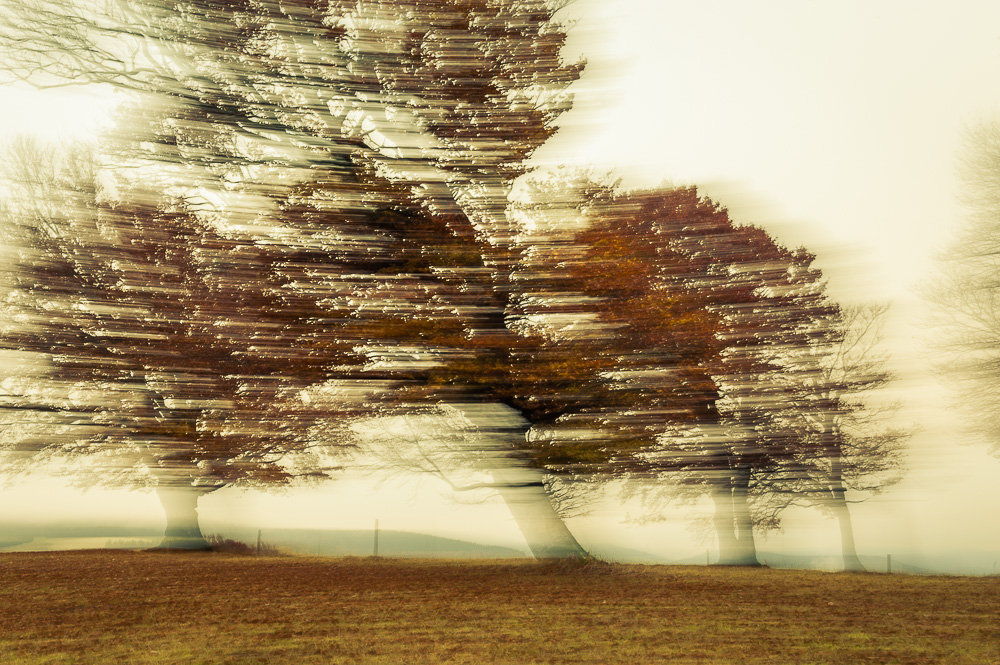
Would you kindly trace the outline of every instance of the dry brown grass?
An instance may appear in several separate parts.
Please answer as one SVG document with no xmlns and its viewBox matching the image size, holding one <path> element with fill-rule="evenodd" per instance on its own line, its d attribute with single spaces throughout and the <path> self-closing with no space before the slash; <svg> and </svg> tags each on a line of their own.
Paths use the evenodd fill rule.
<svg viewBox="0 0 1000 665">
<path fill-rule="evenodd" d="M 894 663 L 1000 664 L 1000 578 L 925 577 L 687 567 L 545 564 L 526 562 L 460 562 L 369 559 L 258 558 L 215 553 L 89 552 L 0 554 L 0 663 L 252 664 L 590 663 Z"/>
</svg>

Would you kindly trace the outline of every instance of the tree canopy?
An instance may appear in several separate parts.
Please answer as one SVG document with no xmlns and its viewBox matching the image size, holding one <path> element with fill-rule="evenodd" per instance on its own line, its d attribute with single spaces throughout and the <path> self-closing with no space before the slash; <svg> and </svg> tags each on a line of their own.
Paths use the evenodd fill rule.
<svg viewBox="0 0 1000 665">
<path fill-rule="evenodd" d="M 756 563 L 753 526 L 774 527 L 782 509 L 797 501 L 843 505 L 846 481 L 855 489 L 875 489 L 891 481 L 902 431 L 877 429 L 857 395 L 886 383 L 889 377 L 862 324 L 859 330 L 825 293 L 825 283 L 809 252 L 784 248 L 759 227 L 733 224 L 726 210 L 691 187 L 621 193 L 595 207 L 591 226 L 577 234 L 581 255 L 571 266 L 596 302 L 599 319 L 616 334 L 605 351 L 616 356 L 618 390 L 628 395 L 628 408 L 618 408 L 617 422 L 632 435 L 629 461 L 619 463 L 619 471 L 638 479 L 651 477 L 673 484 L 672 494 L 707 493 L 714 497 L 722 563 Z"/>
<path fill-rule="evenodd" d="M 65 391 L 78 393 L 81 382 L 112 391 L 110 400 L 85 407 L 90 416 L 61 422 L 68 438 L 79 439 L 80 426 L 120 454 L 149 438 L 142 450 L 176 451 L 155 462 L 200 491 L 248 479 L 283 481 L 277 467 L 254 452 L 258 447 L 276 460 L 296 447 L 263 440 L 312 442 L 309 414 L 353 415 L 390 386 L 414 388 L 414 376 L 379 367 L 379 356 L 426 344 L 430 325 L 437 340 L 472 328 L 504 330 L 501 300 L 478 305 L 443 271 L 482 270 L 480 296 L 504 270 L 512 235 L 504 214 L 508 189 L 532 151 L 554 131 L 554 119 L 569 106 L 563 89 L 579 75 L 579 65 L 564 65 L 557 54 L 565 37 L 546 2 L 322 2 L 246 3 L 138 1 L 97 4 L 58 0 L 14 0 L 0 35 L 9 74 L 37 85 L 107 84 L 137 95 L 102 155 L 120 191 L 101 193 L 92 181 L 85 205 L 42 223 L 20 225 L 23 257 L 10 299 L 39 325 L 10 331 L 4 346 L 57 359 L 51 368 Z M 488 327 L 442 316 L 457 306 L 491 320 Z M 55 318 L 47 312 L 67 304 L 72 316 Z M 425 393 L 445 397 L 426 374 Z M 65 300 L 57 305 L 46 290 L 56 288 Z M 173 475 L 158 473 L 158 484 L 169 485 Z M 60 449 L 54 440 L 37 450 Z"/>
</svg>

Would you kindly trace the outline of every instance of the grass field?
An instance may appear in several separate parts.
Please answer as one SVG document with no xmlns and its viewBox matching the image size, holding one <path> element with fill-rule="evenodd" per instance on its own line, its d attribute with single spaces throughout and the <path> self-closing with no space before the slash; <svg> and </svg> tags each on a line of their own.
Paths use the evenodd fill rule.
<svg viewBox="0 0 1000 665">
<path fill-rule="evenodd" d="M 644 663 L 895 663 L 1000 664 L 1000 578 L 926 577 L 874 574 L 838 574 L 784 570 L 548 563 L 295 558 L 141 552 L 84 551 L 0 554 L 0 663 L 262 664 L 572 663 L 577 664 Z"/>
</svg>

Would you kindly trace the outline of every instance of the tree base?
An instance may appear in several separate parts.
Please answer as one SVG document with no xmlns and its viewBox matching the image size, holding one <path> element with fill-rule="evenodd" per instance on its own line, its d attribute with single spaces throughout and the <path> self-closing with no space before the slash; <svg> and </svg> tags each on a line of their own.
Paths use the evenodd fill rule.
<svg viewBox="0 0 1000 665">
<path fill-rule="evenodd" d="M 844 572 L 865 573 L 868 571 L 861 562 L 857 560 L 851 561 L 845 561 L 843 568 Z"/>
<path fill-rule="evenodd" d="M 153 550 L 159 551 L 170 550 L 181 551 L 212 551 L 212 546 L 207 540 L 201 537 L 165 537 Z"/>
<path fill-rule="evenodd" d="M 755 558 L 753 559 L 742 559 L 720 560 L 710 565 L 713 566 L 740 567 L 767 567 Z"/>
<path fill-rule="evenodd" d="M 536 553 L 533 550 L 532 555 L 536 560 L 543 561 L 566 561 L 587 562 L 592 560 L 591 555 L 581 547 L 577 546 L 566 546 L 557 548 L 547 548 Z"/>
</svg>

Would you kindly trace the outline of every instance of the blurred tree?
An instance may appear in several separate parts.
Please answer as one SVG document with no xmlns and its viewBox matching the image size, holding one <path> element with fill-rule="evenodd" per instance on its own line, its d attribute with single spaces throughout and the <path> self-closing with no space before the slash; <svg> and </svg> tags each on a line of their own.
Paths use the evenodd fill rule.
<svg viewBox="0 0 1000 665">
<path fill-rule="evenodd" d="M 150 206 L 213 222 L 206 227 L 257 246 L 312 246 L 317 256 L 333 247 L 351 260 L 322 257 L 307 262 L 294 285 L 339 313 L 351 308 L 411 322 L 405 332 L 355 325 L 352 332 L 369 334 L 367 349 L 398 354 L 429 319 L 444 324 L 438 336 L 469 328 L 466 322 L 448 321 L 440 302 L 425 299 L 431 267 L 424 258 L 416 274 L 402 249 L 389 261 L 382 245 L 369 249 L 370 222 L 391 226 L 390 235 L 420 244 L 425 222 L 434 231 L 429 244 L 448 245 L 452 232 L 462 239 L 464 253 L 471 237 L 502 260 L 513 235 L 503 214 L 510 185 L 524 170 L 523 161 L 555 130 L 553 119 L 569 106 L 564 88 L 579 75 L 580 65 L 564 65 L 557 54 L 566 36 L 554 19 L 555 6 L 541 0 L 397 2 L 163 2 L 156 0 L 94 4 L 65 0 L 8 0 L 8 18 L 0 28 L 8 73 L 39 86 L 100 83 L 143 95 L 133 108 L 134 134 L 120 133 L 114 156 L 118 164 L 156 177 L 165 195 Z M 365 270 L 381 275 L 362 284 L 343 275 L 366 259 Z M 506 321 L 502 309 L 488 313 L 488 328 L 501 332 Z M 478 267 L 500 276 L 510 267 L 484 265 L 480 256 Z M 504 303 L 504 294 L 480 307 L 484 312 Z M 347 289 L 346 282 L 356 291 L 338 298 L 331 289 Z M 459 288 L 452 288 L 452 301 L 461 300 Z"/>
<path fill-rule="evenodd" d="M 791 469 L 770 479 L 770 483 L 792 503 L 806 503 L 830 512 L 839 522 L 845 571 L 864 571 L 856 550 L 847 494 L 876 493 L 898 481 L 902 443 L 913 433 L 910 429 L 885 425 L 898 409 L 898 404 L 872 405 L 870 395 L 893 380 L 886 355 L 880 348 L 886 305 L 870 304 L 832 309 L 825 319 L 819 319 L 808 333 L 808 344 L 791 356 L 803 381 L 797 401 L 805 441 Z M 784 508 L 785 502 L 778 501 L 774 508 Z"/>
<path fill-rule="evenodd" d="M 571 205 L 599 207 L 607 213 L 582 231 L 554 228 L 535 233 L 515 257 L 499 254 L 500 248 L 481 242 L 470 232 L 437 258 L 436 271 L 444 276 L 442 287 L 452 284 L 453 293 L 440 292 L 439 301 L 450 305 L 443 311 L 424 310 L 423 315 L 396 323 L 396 335 L 415 340 L 426 363 L 410 367 L 409 387 L 392 395 L 412 411 L 414 404 L 456 404 L 478 431 L 504 443 L 491 448 L 517 452 L 525 469 L 537 469 L 558 476 L 591 478 L 616 475 L 632 465 L 638 453 L 656 447 L 666 422 L 690 423 L 702 415 L 715 385 L 702 369 L 723 347 L 717 339 L 718 316 L 707 309 L 705 296 L 695 288 L 674 292 L 660 287 L 658 271 L 687 273 L 693 264 L 683 254 L 659 255 L 652 229 L 636 224 L 615 224 L 636 210 L 612 197 L 606 189 L 583 182 L 572 188 L 587 196 Z M 567 539 L 559 551 L 572 555 L 572 543 Z M 551 535 L 538 543 L 551 547 Z M 543 486 L 539 475 L 531 485 Z"/>
<path fill-rule="evenodd" d="M 511 282 L 512 268 L 518 263 L 505 243 L 492 243 L 473 228 L 466 216 L 411 212 L 390 214 L 407 228 L 407 238 L 393 256 L 400 261 L 399 272 L 421 280 L 421 291 L 413 307 L 390 312 L 380 321 L 373 321 L 366 350 L 377 379 L 394 383 L 396 389 L 368 399 L 381 401 L 380 412 L 390 415 L 437 412 L 443 404 L 459 410 L 462 419 L 475 433 L 471 454 L 479 467 L 493 475 L 490 484 L 504 499 L 536 558 L 586 556 L 554 510 L 541 472 L 549 463 L 543 443 L 530 441 L 531 428 L 551 423 L 566 413 L 583 408 L 597 397 L 593 388 L 601 382 L 573 355 L 574 349 L 551 336 L 519 326 L 525 316 L 517 311 Z M 397 295 L 403 294 L 404 283 L 397 286 Z"/>
<path fill-rule="evenodd" d="M 0 345 L 46 366 L 26 377 L 7 379 L 9 405 L 47 413 L 14 439 L 13 451 L 38 459 L 86 457 L 99 460 L 93 481 L 109 485 L 154 486 L 168 515 L 164 547 L 207 547 L 197 525 L 197 498 L 222 487 L 282 485 L 296 478 L 323 478 L 328 474 L 330 443 L 318 441 L 313 432 L 318 422 L 347 412 L 315 408 L 306 392 L 329 381 L 346 362 L 360 362 L 346 327 L 299 287 L 308 252 L 257 242 L 234 231 L 226 232 L 179 205 L 134 190 L 112 200 L 100 187 L 92 158 L 76 150 L 63 162 L 54 151 L 24 141 L 10 155 L 16 193 L 8 198 L 4 222 L 5 242 L 18 252 L 6 275 L 5 319 Z"/>
<path fill-rule="evenodd" d="M 972 128 L 966 134 L 961 170 L 963 203 L 970 213 L 955 242 L 939 258 L 940 272 L 925 290 L 925 295 L 932 303 L 930 323 L 938 329 L 941 355 L 938 370 L 952 385 L 955 392 L 955 407 L 967 416 L 961 421 L 967 438 L 986 447 L 991 454 L 1000 458 L 1000 409 L 997 405 L 1000 394 L 997 367 L 1000 356 L 1000 231 L 1000 122 L 990 120 Z"/>
<path fill-rule="evenodd" d="M 5 20 L 0 23 L 0 47 L 7 76 L 39 86 L 101 84 L 144 95 L 141 104 L 159 110 L 165 105 L 176 142 L 160 141 L 158 160 L 173 158 L 232 169 L 250 164 L 273 164 L 277 159 L 326 168 L 351 168 L 344 160 L 357 150 L 376 163 L 382 176 L 409 184 L 440 213 L 461 212 L 495 236 L 510 236 L 506 215 L 508 194 L 514 179 L 527 171 L 525 160 L 556 130 L 555 119 L 572 104 L 566 88 L 579 77 L 583 65 L 563 63 L 560 53 L 567 35 L 555 16 L 565 2 L 546 0 L 288 0 L 281 2 L 250 0 L 111 0 L 95 3 L 78 0 L 5 0 Z M 205 144 L 208 134 L 220 134 L 242 141 L 242 153 L 214 155 Z"/>
<path fill-rule="evenodd" d="M 524 160 L 555 131 L 554 119 L 570 105 L 564 88 L 579 76 L 580 65 L 564 65 L 558 53 L 566 36 L 554 18 L 555 6 L 535 0 L 514 0 L 496 3 L 464 0 L 356 2 L 334 4 L 322 24 L 337 29 L 347 62 L 342 73 L 321 66 L 323 53 L 297 48 L 296 72 L 308 71 L 312 79 L 300 75 L 290 83 L 303 91 L 297 98 L 286 96 L 274 102 L 286 114 L 303 114 L 302 98 L 340 135 L 364 145 L 352 157 L 357 164 L 393 184 L 375 200 L 384 219 L 395 220 L 406 240 L 394 253 L 398 274 L 408 276 L 394 285 L 394 295 L 408 299 L 409 305 L 394 308 L 377 328 L 369 332 L 372 367 L 403 384 L 381 404 L 386 413 L 433 411 L 443 403 L 457 405 L 476 432 L 476 462 L 492 476 L 491 482 L 507 503 L 535 556 L 582 556 L 583 551 L 553 509 L 537 464 L 524 454 L 525 436 L 534 420 L 526 417 L 511 370 L 515 349 L 539 343 L 511 329 L 517 319 L 512 303 L 511 274 L 520 260 L 513 227 L 506 215 L 510 184 L 526 170 Z M 315 80 L 340 95 L 315 97 L 308 81 Z"/>
<path fill-rule="evenodd" d="M 795 364 L 797 354 L 816 348 L 813 343 L 837 308 L 825 298 L 821 276 L 808 252 L 785 250 L 758 227 L 733 225 L 726 210 L 689 187 L 624 194 L 613 198 L 595 213 L 595 223 L 581 235 L 588 249 L 578 267 L 594 297 L 602 298 L 601 316 L 614 328 L 628 332 L 616 337 L 622 366 L 635 373 L 625 384 L 636 397 L 622 424 L 637 435 L 632 471 L 640 478 L 651 474 L 713 497 L 721 565 L 758 565 L 753 527 L 775 525 L 776 511 L 753 509 L 777 489 L 776 478 L 794 476 L 807 441 L 799 410 L 804 399 L 815 413 L 819 401 L 813 368 Z"/>
</svg>

